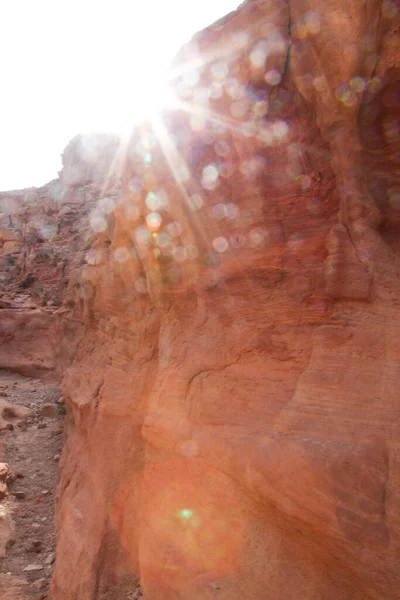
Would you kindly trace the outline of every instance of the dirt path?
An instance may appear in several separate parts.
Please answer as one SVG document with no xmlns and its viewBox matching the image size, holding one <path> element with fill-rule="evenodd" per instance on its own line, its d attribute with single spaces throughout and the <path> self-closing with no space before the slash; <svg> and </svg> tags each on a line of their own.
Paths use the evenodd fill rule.
<svg viewBox="0 0 400 600">
<path fill-rule="evenodd" d="M 45 383 L 36 379 L 24 378 L 14 374 L 0 373 L 0 463 L 7 463 L 13 474 L 13 483 L 9 478 L 2 501 L 0 496 L 0 599 L 5 600 L 43 600 L 48 597 L 48 591 L 55 551 L 54 501 L 57 480 L 58 462 L 61 446 L 63 416 L 59 405 L 54 404 L 61 398 L 58 385 Z M 53 413 L 53 418 L 43 416 L 44 412 Z"/>
</svg>

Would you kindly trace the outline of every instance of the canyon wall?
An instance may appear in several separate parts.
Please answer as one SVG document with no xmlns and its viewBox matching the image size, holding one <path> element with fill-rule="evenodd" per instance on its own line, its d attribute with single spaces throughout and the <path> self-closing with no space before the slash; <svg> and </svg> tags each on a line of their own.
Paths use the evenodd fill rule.
<svg viewBox="0 0 400 600">
<path fill-rule="evenodd" d="M 59 355 L 44 347 L 39 363 L 58 362 L 52 368 L 65 371 L 62 386 L 68 411 L 58 499 L 58 547 L 52 587 L 53 600 L 113 600 L 130 596 L 139 577 L 146 600 L 244 599 L 396 600 L 400 583 L 397 563 L 400 550 L 400 446 L 398 378 L 400 358 L 400 51 L 400 11 L 396 1 L 329 2 L 248 0 L 236 11 L 199 34 L 180 52 L 170 71 L 176 103 L 122 139 L 97 145 L 98 153 L 81 155 L 87 144 L 76 139 L 66 152 L 64 169 L 57 183 L 65 203 L 56 198 L 55 221 L 71 216 L 64 238 L 59 231 L 52 242 L 65 244 L 67 283 L 54 271 L 54 305 L 35 308 L 45 327 L 53 327 Z M 20 320 L 29 308 L 2 307 Z M 71 239 L 71 222 L 81 224 Z M 27 357 L 13 358 L 21 366 Z"/>
<path fill-rule="evenodd" d="M 0 369 L 9 369 L 22 374 L 57 380 L 76 352 L 80 333 L 84 326 L 84 316 L 79 310 L 84 292 L 79 282 L 82 268 L 86 263 L 86 251 L 94 241 L 96 235 L 89 223 L 90 216 L 106 188 L 111 192 L 112 182 L 108 175 L 118 143 L 116 136 L 91 134 L 77 136 L 68 144 L 63 154 L 63 167 L 58 178 L 43 187 L 0 193 Z"/>
</svg>

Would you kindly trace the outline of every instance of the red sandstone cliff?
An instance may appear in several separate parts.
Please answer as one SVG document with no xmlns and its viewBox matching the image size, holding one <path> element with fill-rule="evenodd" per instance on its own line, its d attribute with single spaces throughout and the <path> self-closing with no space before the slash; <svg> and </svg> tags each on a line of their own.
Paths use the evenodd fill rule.
<svg viewBox="0 0 400 600">
<path fill-rule="evenodd" d="M 52 595 L 55 600 L 112 600 L 129 596 L 135 576 L 140 576 L 146 600 L 243 599 L 394 600 L 398 597 L 400 446 L 398 386 L 400 287 L 400 182 L 398 173 L 400 144 L 399 7 L 395 1 L 331 2 L 248 1 L 236 12 L 196 36 L 180 54 L 172 69 L 179 106 L 166 110 L 161 119 L 140 128 L 115 148 L 108 179 L 98 193 L 89 221 L 96 234 L 84 247 L 85 261 L 76 272 L 76 318 L 85 324 L 74 361 L 62 380 L 69 416 L 58 497 L 58 543 Z M 70 202 L 83 182 L 79 157 L 72 160 L 79 173 L 60 178 L 74 187 Z"/>
</svg>

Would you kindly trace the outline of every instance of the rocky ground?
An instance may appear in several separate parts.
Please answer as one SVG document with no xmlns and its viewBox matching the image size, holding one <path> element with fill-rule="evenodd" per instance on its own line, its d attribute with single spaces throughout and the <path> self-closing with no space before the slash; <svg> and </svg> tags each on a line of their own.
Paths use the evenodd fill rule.
<svg viewBox="0 0 400 600">
<path fill-rule="evenodd" d="M 50 600 L 49 588 L 55 557 L 56 539 L 54 517 L 55 492 L 58 480 L 58 465 L 62 444 L 64 407 L 58 384 L 44 382 L 39 379 L 28 378 L 0 371 L 0 600 Z M 143 597 L 139 581 L 136 587 L 127 596 L 130 600 L 137 600 Z"/>
<path fill-rule="evenodd" d="M 3 498 L 0 503 L 0 597 L 5 600 L 45 599 L 49 597 L 48 591 L 55 555 L 54 500 L 63 429 L 63 408 L 58 385 L 46 383 L 36 379 L 24 378 L 14 374 L 0 373 L 0 461 L 8 465 L 7 487 L 3 489 Z"/>
</svg>

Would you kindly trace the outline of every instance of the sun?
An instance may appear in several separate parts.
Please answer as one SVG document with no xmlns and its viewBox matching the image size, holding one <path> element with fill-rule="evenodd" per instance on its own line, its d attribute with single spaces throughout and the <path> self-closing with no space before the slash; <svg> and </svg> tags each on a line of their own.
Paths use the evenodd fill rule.
<svg viewBox="0 0 400 600">
<path fill-rule="evenodd" d="M 139 93 L 135 93 L 135 89 L 129 94 L 121 105 L 121 113 L 116 115 L 115 123 L 118 129 L 125 131 L 129 130 L 143 122 L 148 122 L 152 123 L 159 120 L 161 114 L 164 110 L 178 107 L 177 98 L 173 87 L 171 83 L 164 74 L 155 82 L 146 82 Z"/>
<path fill-rule="evenodd" d="M 0 177 L 0 189 L 4 190 L 43 185 L 56 177 L 61 167 L 60 156 L 69 141 L 78 134 L 105 130 L 117 133 L 127 125 L 150 117 L 169 101 L 168 94 L 160 83 L 176 53 L 195 33 L 238 6 L 239 0 L 205 0 L 196 4 L 175 0 L 159 0 L 138 6 L 134 1 L 115 0 L 111 3 L 92 0 L 72 0 L 65 2 L 20 0 L 20 2 L 1 2 L 0 15 L 2 22 L 7 23 L 0 38 L 0 53 L 8 59 L 2 63 L 2 87 L 10 92 L 2 96 L 2 109 L 0 113 L 0 159 L 2 166 Z"/>
</svg>

